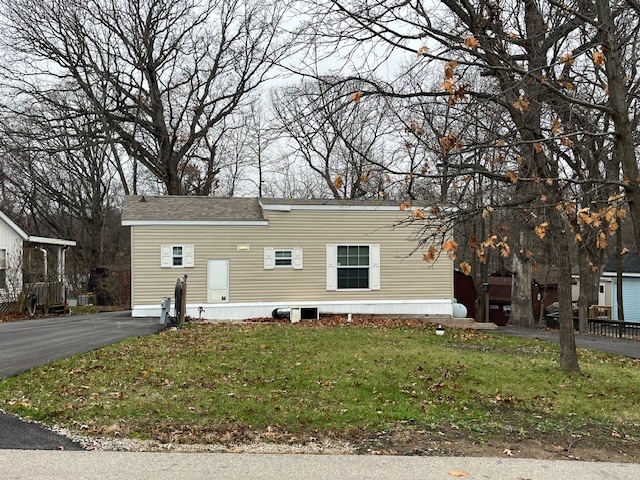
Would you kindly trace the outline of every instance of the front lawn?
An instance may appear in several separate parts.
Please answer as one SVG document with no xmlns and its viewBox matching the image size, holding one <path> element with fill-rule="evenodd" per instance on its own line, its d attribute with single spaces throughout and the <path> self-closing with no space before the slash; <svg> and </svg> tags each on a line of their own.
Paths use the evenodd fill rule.
<svg viewBox="0 0 640 480">
<path fill-rule="evenodd" d="M 582 375 L 568 376 L 558 366 L 558 346 L 550 343 L 474 331 L 448 330 L 444 336 L 435 336 L 433 327 L 414 322 L 379 323 L 358 325 L 286 324 L 191 324 L 180 330 L 128 341 L 36 369 L 0 383 L 0 408 L 26 417 L 97 435 L 118 435 L 177 443 L 233 443 L 268 438 L 282 442 L 326 438 L 348 440 L 369 449 L 391 450 L 403 453 L 426 453 L 425 445 L 435 438 L 477 446 L 504 442 L 506 452 L 518 442 L 534 441 L 559 451 L 579 441 L 596 448 L 612 446 L 632 461 L 640 461 L 640 361 L 580 349 Z M 401 433 L 411 439 L 395 445 Z"/>
</svg>

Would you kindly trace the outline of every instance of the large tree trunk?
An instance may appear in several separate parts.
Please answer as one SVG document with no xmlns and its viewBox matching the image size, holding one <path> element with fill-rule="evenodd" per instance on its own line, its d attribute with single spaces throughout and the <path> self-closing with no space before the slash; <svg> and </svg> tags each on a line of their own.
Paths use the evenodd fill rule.
<svg viewBox="0 0 640 480">
<path fill-rule="evenodd" d="M 555 255 L 556 264 L 558 269 L 558 289 L 560 340 L 560 365 L 563 370 L 573 373 L 580 373 L 575 341 L 575 334 L 573 320 L 571 288 L 571 265 L 568 241 L 568 236 L 564 235 L 566 227 L 560 213 L 555 210 L 550 213 L 551 233 L 551 239 L 555 246 L 552 250 Z"/>
<path fill-rule="evenodd" d="M 512 270 L 513 274 L 512 283 L 511 306 L 511 313 L 510 324 L 530 328 L 537 326 L 533 313 L 532 304 L 532 267 L 531 260 L 525 257 L 527 256 L 516 251 L 512 258 Z M 528 242 L 525 232 L 520 232 L 520 250 L 526 253 Z"/>
</svg>

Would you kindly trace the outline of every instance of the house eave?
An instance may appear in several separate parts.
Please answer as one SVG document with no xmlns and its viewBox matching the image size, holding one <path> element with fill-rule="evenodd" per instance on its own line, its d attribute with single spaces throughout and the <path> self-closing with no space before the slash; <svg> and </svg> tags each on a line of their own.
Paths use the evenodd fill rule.
<svg viewBox="0 0 640 480">
<path fill-rule="evenodd" d="M 260 201 L 260 205 L 263 210 L 270 211 L 281 211 L 288 212 L 293 210 L 316 211 L 395 211 L 399 212 L 400 210 L 399 206 L 377 205 L 311 205 L 289 204 L 265 204 Z"/>
<path fill-rule="evenodd" d="M 225 226 L 248 227 L 264 227 L 268 226 L 268 221 L 208 221 L 186 220 L 173 220 L 169 221 L 151 220 L 122 220 L 122 226 Z"/>
<path fill-rule="evenodd" d="M 2 212 L 0 210 L 0 219 L 8 225 L 10 229 L 24 241 L 28 240 L 28 235 L 19 227 L 8 217 Z"/>
<path fill-rule="evenodd" d="M 46 237 L 32 236 L 28 236 L 24 241 L 36 244 L 49 245 L 70 247 L 74 247 L 77 245 L 77 241 L 58 239 Z"/>
</svg>

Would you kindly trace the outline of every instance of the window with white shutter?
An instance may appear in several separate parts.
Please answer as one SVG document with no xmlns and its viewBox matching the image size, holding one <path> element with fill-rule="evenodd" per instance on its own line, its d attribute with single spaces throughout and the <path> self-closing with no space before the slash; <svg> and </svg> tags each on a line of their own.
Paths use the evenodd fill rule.
<svg viewBox="0 0 640 480">
<path fill-rule="evenodd" d="M 264 249 L 264 269 L 284 268 L 303 269 L 303 249 L 300 247 L 296 247 L 291 249 L 267 248 Z"/>
<path fill-rule="evenodd" d="M 379 244 L 359 245 L 334 245 L 328 244 L 326 248 L 326 274 L 327 290 L 380 290 L 380 248 Z"/>
<path fill-rule="evenodd" d="M 194 267 L 195 263 L 194 254 L 194 245 L 161 245 L 161 268 L 183 268 Z"/>
</svg>

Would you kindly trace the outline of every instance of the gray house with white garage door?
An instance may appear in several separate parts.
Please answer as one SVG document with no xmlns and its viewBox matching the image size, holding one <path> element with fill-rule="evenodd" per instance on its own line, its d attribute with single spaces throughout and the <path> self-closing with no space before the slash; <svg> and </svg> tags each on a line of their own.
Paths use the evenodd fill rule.
<svg viewBox="0 0 640 480">
<path fill-rule="evenodd" d="M 126 196 L 122 224 L 131 228 L 132 307 L 134 316 L 159 316 L 161 298 L 173 296 L 176 280 L 187 275 L 187 315 L 195 318 L 216 319 L 240 319 L 270 316 L 275 308 L 306 308 L 321 313 L 452 315 L 453 265 L 448 255 L 441 255 L 435 262 L 426 263 L 418 246 L 419 232 L 425 224 L 405 224 L 412 211 L 401 210 L 396 202 L 385 201 L 313 200 L 162 196 Z"/>
</svg>

